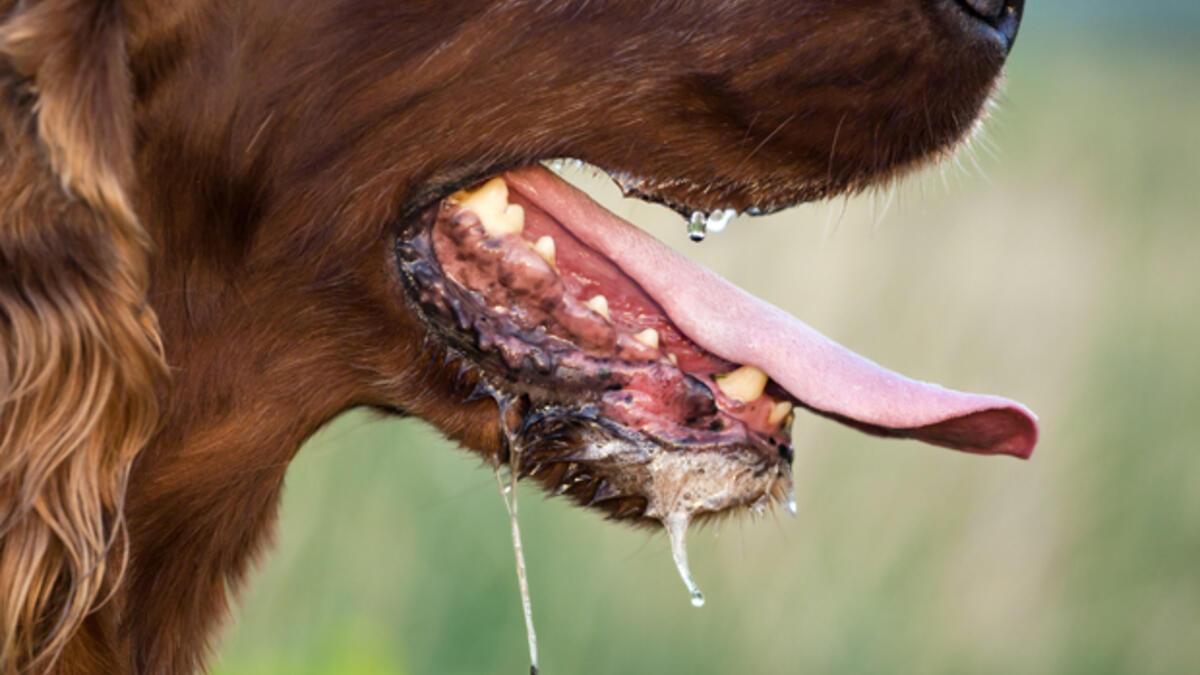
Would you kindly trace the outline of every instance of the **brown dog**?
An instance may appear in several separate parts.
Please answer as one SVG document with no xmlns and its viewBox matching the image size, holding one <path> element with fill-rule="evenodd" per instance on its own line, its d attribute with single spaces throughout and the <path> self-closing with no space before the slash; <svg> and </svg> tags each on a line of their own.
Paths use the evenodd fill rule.
<svg viewBox="0 0 1200 675">
<path fill-rule="evenodd" d="M 230 596 L 269 535 L 287 462 L 316 428 L 357 405 L 422 417 L 465 446 L 620 519 L 651 522 L 708 515 L 783 499 L 790 488 L 789 414 L 794 404 L 873 433 L 914 438 L 974 452 L 1028 456 L 1037 435 L 1031 414 L 1012 402 L 951 392 L 889 374 L 671 253 L 533 165 L 544 159 L 579 157 L 613 175 L 629 194 L 668 205 L 701 229 L 739 212 L 758 214 L 880 183 L 951 151 L 978 121 L 1017 30 L 1024 0 L 177 0 L 0 0 L 0 672 L 189 673 L 200 669 Z"/>
</svg>

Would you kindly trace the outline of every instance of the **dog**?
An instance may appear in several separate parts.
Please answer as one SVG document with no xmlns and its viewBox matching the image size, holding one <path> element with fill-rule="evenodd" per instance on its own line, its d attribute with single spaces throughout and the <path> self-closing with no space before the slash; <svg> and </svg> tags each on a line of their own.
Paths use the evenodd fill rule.
<svg viewBox="0 0 1200 675">
<path fill-rule="evenodd" d="M 0 0 L 0 671 L 7 673 L 189 673 L 201 671 L 230 599 L 270 537 L 286 466 L 306 439 L 334 417 L 356 406 L 424 419 L 487 461 L 628 523 L 678 523 L 785 501 L 790 487 L 789 419 L 805 409 L 877 435 L 915 439 L 980 454 L 1030 455 L 1038 434 L 1032 413 L 1010 400 L 941 390 L 885 371 L 697 266 L 592 203 L 540 166 L 546 160 L 580 159 L 610 174 L 627 195 L 675 209 L 696 239 L 738 214 L 753 216 L 880 185 L 952 153 L 980 122 L 1020 25 L 1024 0 L 176 0 Z"/>
</svg>

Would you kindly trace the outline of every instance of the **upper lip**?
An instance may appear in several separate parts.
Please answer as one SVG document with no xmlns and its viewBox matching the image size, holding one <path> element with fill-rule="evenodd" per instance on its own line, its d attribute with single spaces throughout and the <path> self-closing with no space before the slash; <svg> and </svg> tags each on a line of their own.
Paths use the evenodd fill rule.
<svg viewBox="0 0 1200 675">
<path fill-rule="evenodd" d="M 665 181 L 588 163 L 602 171 L 613 180 L 626 196 L 661 205 L 674 211 L 685 219 L 697 211 L 706 212 L 716 209 L 735 207 L 738 212 L 753 216 L 766 215 L 793 207 L 797 202 L 781 199 L 752 202 L 734 190 L 732 194 L 718 199 L 709 188 L 684 179 L 675 178 Z M 492 176 L 558 159 L 553 156 L 493 164 L 480 169 L 474 169 L 427 184 L 408 201 L 409 205 L 402 214 L 401 222 L 414 222 L 421 213 L 458 191 L 481 182 Z M 703 195 L 680 198 L 675 195 L 680 190 Z"/>
</svg>

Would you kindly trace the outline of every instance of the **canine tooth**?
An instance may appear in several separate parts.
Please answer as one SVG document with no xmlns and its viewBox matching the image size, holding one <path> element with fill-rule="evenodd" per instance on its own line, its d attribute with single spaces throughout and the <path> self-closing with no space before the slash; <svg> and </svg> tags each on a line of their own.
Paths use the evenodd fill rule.
<svg viewBox="0 0 1200 675">
<path fill-rule="evenodd" d="M 551 236 L 546 235 L 541 237 L 534 243 L 533 248 L 546 262 L 552 266 L 556 265 L 556 245 L 555 241 Z"/>
<path fill-rule="evenodd" d="M 744 403 L 751 403 L 759 399 L 763 394 L 768 379 L 765 372 L 755 366 L 742 366 L 736 370 L 716 378 L 716 384 L 726 396 Z"/>
<path fill-rule="evenodd" d="M 461 190 L 451 195 L 450 200 L 465 206 L 477 206 L 486 208 L 490 210 L 501 210 L 507 203 L 507 196 L 508 190 L 506 182 L 500 177 L 495 177 L 478 186 L 475 190 L 465 189 Z"/>
<path fill-rule="evenodd" d="M 707 217 L 703 212 L 695 211 L 688 222 L 687 230 L 690 239 L 695 242 L 700 242 L 704 240 L 707 232 Z"/>
<path fill-rule="evenodd" d="M 508 203 L 508 188 L 503 178 L 497 177 L 488 181 L 473 191 L 461 191 L 452 195 L 450 199 L 476 215 L 479 219 L 482 226 L 489 236 L 496 237 L 520 233 L 524 230 L 525 215 L 524 210 L 520 205 Z"/>
<path fill-rule="evenodd" d="M 781 401 L 774 404 L 771 409 L 768 418 L 768 423 L 772 426 L 779 426 L 791 413 L 793 409 L 793 404 L 788 401 Z"/>
<path fill-rule="evenodd" d="M 524 231 L 525 221 L 525 212 L 522 206 L 515 204 L 509 204 L 504 211 L 504 221 L 499 234 L 519 234 Z"/>
<path fill-rule="evenodd" d="M 658 349 L 660 344 L 660 337 L 658 331 L 653 328 L 648 328 L 632 336 L 635 340 L 651 348 Z"/>
<path fill-rule="evenodd" d="M 585 306 L 606 319 L 611 319 L 607 298 L 603 295 L 597 295 L 585 302 Z"/>
</svg>

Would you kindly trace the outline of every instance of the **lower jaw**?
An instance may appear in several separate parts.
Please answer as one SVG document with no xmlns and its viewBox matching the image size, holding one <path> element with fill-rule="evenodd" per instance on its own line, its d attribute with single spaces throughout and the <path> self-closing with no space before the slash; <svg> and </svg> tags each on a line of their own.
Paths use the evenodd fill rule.
<svg viewBox="0 0 1200 675">
<path fill-rule="evenodd" d="M 667 350 L 647 350 L 621 337 L 588 338 L 587 324 L 582 326 L 584 345 L 523 321 L 515 306 L 496 308 L 475 279 L 474 288 L 447 272 L 448 232 L 463 211 L 448 201 L 424 213 L 412 236 L 398 243 L 398 261 L 412 301 L 449 361 L 459 360 L 461 380 L 476 387 L 469 396 L 491 396 L 500 408 L 507 455 L 493 458 L 497 464 L 509 464 L 523 477 L 532 477 L 553 493 L 569 496 L 580 504 L 604 510 L 613 519 L 653 522 L 682 517 L 688 520 L 740 508 L 760 510 L 773 503 L 791 500 L 790 424 L 770 418 L 772 404 L 788 401 L 785 393 L 775 387 L 754 407 L 731 402 L 714 384 L 712 372 L 688 372 L 663 356 Z M 701 369 L 724 367 L 717 358 L 706 361 L 694 351 L 679 349 L 683 359 Z M 665 341 L 679 345 L 680 336 L 661 325 Z"/>
</svg>

